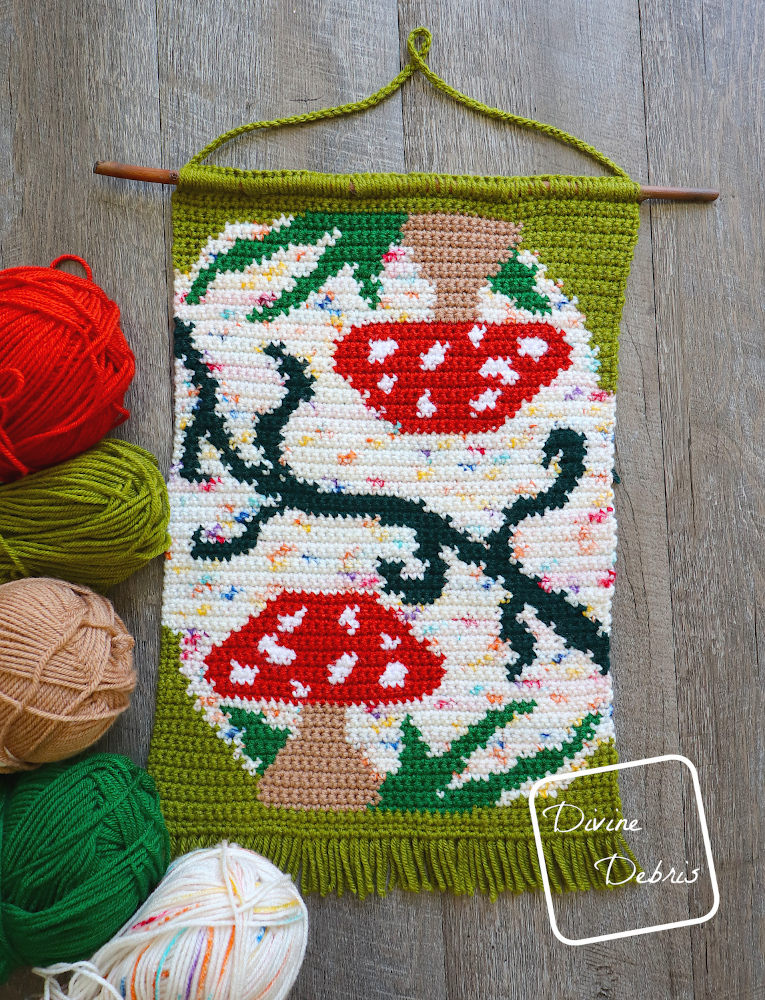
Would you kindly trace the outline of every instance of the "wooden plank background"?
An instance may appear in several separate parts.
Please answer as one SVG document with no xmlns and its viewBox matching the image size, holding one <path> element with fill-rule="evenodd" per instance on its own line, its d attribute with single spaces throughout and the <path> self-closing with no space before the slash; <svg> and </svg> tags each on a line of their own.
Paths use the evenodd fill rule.
<svg viewBox="0 0 765 1000">
<path fill-rule="evenodd" d="M 92 176 L 96 158 L 177 168 L 216 134 L 246 120 L 275 117 L 361 98 L 399 71 L 409 30 L 424 23 L 435 33 L 430 63 L 448 82 L 482 100 L 560 126 L 599 147 L 642 182 L 720 187 L 721 199 L 712 206 L 646 204 L 622 324 L 617 435 L 619 546 L 614 621 L 616 719 L 623 760 L 679 750 L 698 764 L 722 895 L 718 917 L 700 927 L 583 948 L 567 948 L 552 937 L 542 896 L 473 898 L 395 893 L 385 899 L 308 898 L 312 928 L 307 958 L 293 994 L 296 1000 L 459 1000 L 749 998 L 765 998 L 765 900 L 759 861 L 765 786 L 763 674 L 760 665 L 763 578 L 765 363 L 762 169 L 765 65 L 761 6 L 754 0 L 383 0 L 264 0 L 250 4 L 180 0 L 1 0 L 0 5 L 0 265 L 45 264 L 63 252 L 82 254 L 92 263 L 95 278 L 121 306 L 125 331 L 139 362 L 123 436 L 155 452 L 166 470 L 172 445 L 168 318 L 170 222 L 169 190 Z M 216 161 L 250 167 L 508 174 L 596 172 L 587 161 L 551 141 L 484 120 L 417 81 L 364 117 L 237 140 Z M 161 570 L 159 560 L 115 590 L 114 600 L 134 635 L 141 681 L 131 708 L 102 743 L 144 763 L 150 736 L 157 660 Z M 678 795 L 677 783 L 644 782 L 632 805 L 657 826 Z M 593 919 L 601 898 L 592 892 L 563 899 L 560 916 L 572 926 Z M 20 970 L 0 992 L 0 1000 L 18 1000 L 38 992 L 34 978 Z M 685 912 L 706 912 L 709 892 L 691 890 Z M 682 830 L 667 833 L 667 856 L 683 857 Z"/>
</svg>

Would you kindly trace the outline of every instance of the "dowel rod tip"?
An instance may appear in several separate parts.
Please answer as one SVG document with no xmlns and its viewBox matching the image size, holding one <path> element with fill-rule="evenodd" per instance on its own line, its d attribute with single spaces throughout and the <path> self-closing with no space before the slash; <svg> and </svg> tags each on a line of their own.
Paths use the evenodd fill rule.
<svg viewBox="0 0 765 1000">
<path fill-rule="evenodd" d="M 177 185 L 179 177 L 178 171 L 124 164 L 114 161 L 97 161 L 92 169 L 95 174 L 155 183 Z"/>
<path fill-rule="evenodd" d="M 700 189 L 646 185 L 641 187 L 639 201 L 650 199 L 661 200 L 670 200 L 692 202 L 711 202 L 719 198 L 719 191 L 711 189 Z"/>
</svg>

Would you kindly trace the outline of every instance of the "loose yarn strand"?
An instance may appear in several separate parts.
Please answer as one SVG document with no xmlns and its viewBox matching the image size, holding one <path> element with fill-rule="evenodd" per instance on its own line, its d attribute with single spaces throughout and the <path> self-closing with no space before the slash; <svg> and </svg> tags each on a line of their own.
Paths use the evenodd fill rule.
<svg viewBox="0 0 765 1000">
<path fill-rule="evenodd" d="M 211 153 L 230 140 L 254 130 L 304 124 L 362 112 L 374 107 L 392 95 L 411 77 L 417 72 L 421 72 L 432 85 L 454 100 L 477 112 L 519 127 L 536 131 L 571 146 L 617 176 L 629 180 L 627 172 L 591 145 L 556 127 L 484 104 L 453 88 L 432 70 L 425 61 L 432 42 L 432 35 L 426 27 L 418 27 L 408 35 L 407 46 L 410 60 L 393 80 L 371 95 L 361 100 L 334 107 L 326 108 L 278 119 L 243 124 L 220 135 L 189 160 L 187 167 L 200 166 Z M 422 43 L 418 50 L 417 44 L 418 40 Z"/>
<path fill-rule="evenodd" d="M 71 963 L 62 962 L 51 965 L 46 968 L 34 967 L 30 970 L 35 974 L 43 978 L 43 1000 L 68 1000 L 56 977 L 72 972 L 85 976 L 101 986 L 102 994 L 104 990 L 116 1000 L 124 1000 L 123 996 L 102 976 L 91 962 L 83 961 Z"/>
<path fill-rule="evenodd" d="M 67 261 L 72 261 L 81 265 L 85 271 L 89 281 L 93 281 L 92 274 L 92 270 L 86 260 L 78 255 L 70 254 L 62 254 L 51 262 L 49 266 L 52 269 L 56 269 L 60 263 Z"/>
</svg>

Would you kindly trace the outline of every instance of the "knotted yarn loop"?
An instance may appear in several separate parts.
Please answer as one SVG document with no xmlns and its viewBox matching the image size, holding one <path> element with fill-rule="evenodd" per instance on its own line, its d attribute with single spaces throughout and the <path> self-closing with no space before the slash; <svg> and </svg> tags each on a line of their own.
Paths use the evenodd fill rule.
<svg viewBox="0 0 765 1000">
<path fill-rule="evenodd" d="M 371 95 L 361 100 L 332 108 L 326 108 L 284 118 L 243 124 L 219 136 L 188 161 L 181 174 L 190 167 L 200 166 L 211 153 L 231 139 L 254 130 L 304 124 L 317 121 L 365 111 L 377 105 L 397 91 L 405 82 L 417 72 L 421 72 L 432 85 L 454 100 L 477 112 L 515 126 L 539 132 L 575 148 L 618 177 L 629 180 L 629 175 L 619 166 L 591 145 L 556 127 L 504 111 L 482 103 L 453 88 L 434 72 L 426 61 L 432 42 L 432 35 L 428 29 L 421 26 L 411 31 L 406 42 L 410 60 L 394 79 Z"/>
<path fill-rule="evenodd" d="M 92 271 L 89 265 L 85 259 L 77 255 L 69 254 L 63 254 L 52 261 L 49 265 L 51 269 L 56 269 L 59 264 L 65 261 L 72 261 L 81 265 L 85 271 L 87 276 L 87 280 L 92 281 Z"/>
<path fill-rule="evenodd" d="M 411 31 L 407 40 L 407 47 L 413 67 L 421 71 L 430 70 L 425 61 L 430 49 L 432 42 L 432 34 L 426 27 L 421 26 Z M 422 41 L 421 47 L 417 49 L 417 41 Z"/>
</svg>

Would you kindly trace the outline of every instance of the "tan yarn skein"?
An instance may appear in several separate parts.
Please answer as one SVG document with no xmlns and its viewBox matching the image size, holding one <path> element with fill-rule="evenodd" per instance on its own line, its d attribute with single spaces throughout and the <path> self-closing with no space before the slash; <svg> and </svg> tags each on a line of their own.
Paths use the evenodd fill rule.
<svg viewBox="0 0 765 1000">
<path fill-rule="evenodd" d="M 133 639 L 108 600 L 85 587 L 50 578 L 27 578 L 0 585 L 0 773 L 25 770 L 73 756 L 96 742 L 129 704 L 136 680 L 132 664 Z"/>
</svg>

